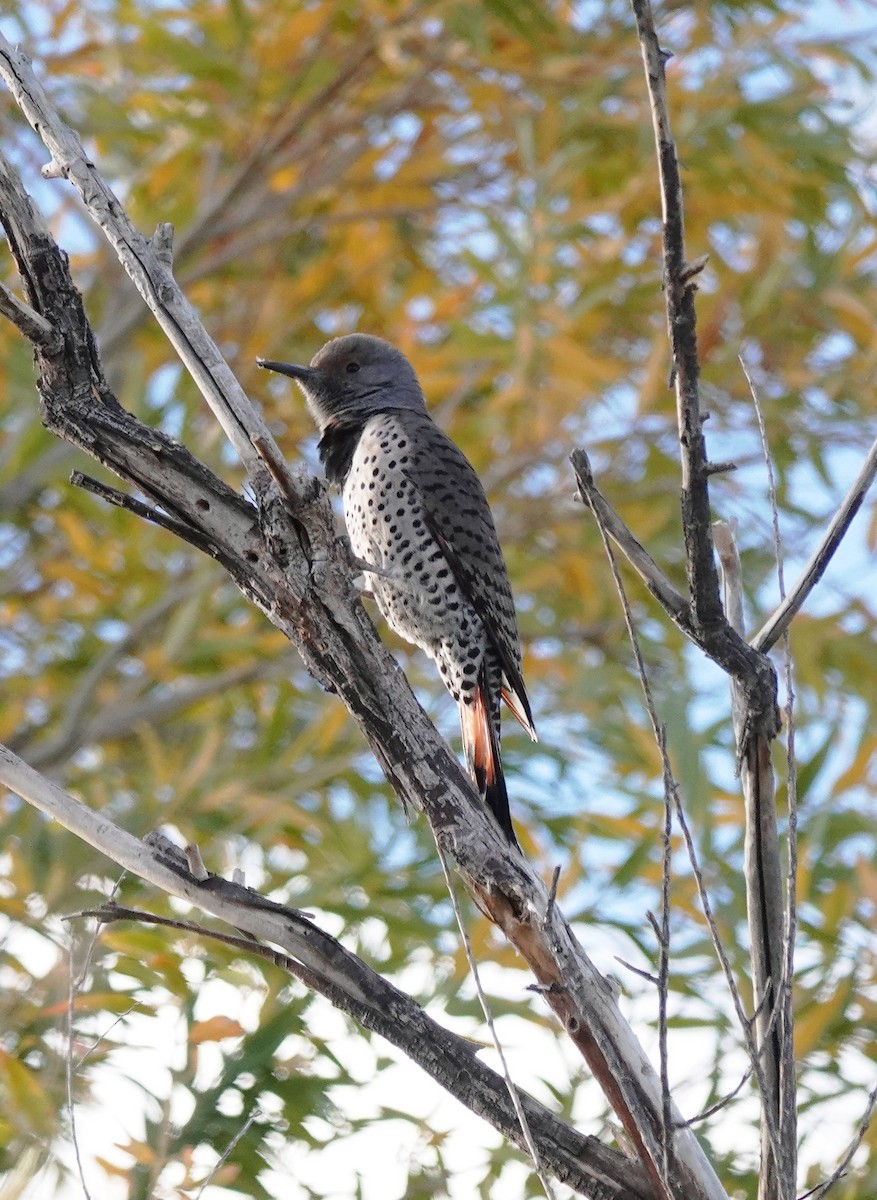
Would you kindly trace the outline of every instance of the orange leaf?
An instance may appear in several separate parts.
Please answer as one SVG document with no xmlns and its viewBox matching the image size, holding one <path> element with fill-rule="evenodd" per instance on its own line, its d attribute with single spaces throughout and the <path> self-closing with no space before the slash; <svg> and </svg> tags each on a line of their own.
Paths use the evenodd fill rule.
<svg viewBox="0 0 877 1200">
<path fill-rule="evenodd" d="M 196 1023 L 191 1028 L 189 1038 L 193 1045 L 211 1041 L 218 1041 L 231 1037 L 241 1037 L 245 1032 L 242 1026 L 236 1021 L 222 1015 L 218 1015 Z"/>
</svg>

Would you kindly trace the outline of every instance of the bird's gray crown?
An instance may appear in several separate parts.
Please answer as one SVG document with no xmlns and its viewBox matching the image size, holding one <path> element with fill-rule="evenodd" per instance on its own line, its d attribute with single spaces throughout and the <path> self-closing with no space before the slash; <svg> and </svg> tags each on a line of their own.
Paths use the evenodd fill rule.
<svg viewBox="0 0 877 1200">
<path fill-rule="evenodd" d="M 337 421 L 361 419 L 371 413 L 393 409 L 412 409 L 425 412 L 425 399 L 413 368 L 403 353 L 382 338 L 359 333 L 342 336 L 327 342 L 316 354 L 308 367 L 259 359 L 260 365 L 295 378 L 304 393 L 310 411 L 321 431 Z"/>
</svg>

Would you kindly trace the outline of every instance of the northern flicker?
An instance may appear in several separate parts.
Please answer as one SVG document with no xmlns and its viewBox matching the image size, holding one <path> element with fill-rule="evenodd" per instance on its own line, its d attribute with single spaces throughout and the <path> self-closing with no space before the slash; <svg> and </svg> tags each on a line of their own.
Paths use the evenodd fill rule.
<svg viewBox="0 0 877 1200">
<path fill-rule="evenodd" d="M 354 333 L 327 342 L 307 366 L 260 359 L 258 365 L 296 379 L 321 434 L 319 453 L 329 482 L 341 486 L 348 534 L 356 558 L 379 569 L 365 578 L 388 625 L 408 641 L 421 647 L 436 664 L 445 685 L 458 705 L 466 763 L 482 795 L 509 840 L 516 845 L 500 755 L 500 697 L 535 741 L 533 720 L 522 677 L 520 640 L 510 584 L 489 506 L 476 473 L 464 455 L 431 419 L 415 371 L 402 352 L 380 338 Z"/>
</svg>

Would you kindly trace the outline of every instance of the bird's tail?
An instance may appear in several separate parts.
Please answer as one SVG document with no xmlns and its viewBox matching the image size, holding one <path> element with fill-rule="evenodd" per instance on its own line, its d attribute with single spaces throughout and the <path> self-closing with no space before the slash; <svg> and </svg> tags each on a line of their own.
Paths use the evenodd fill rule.
<svg viewBox="0 0 877 1200">
<path fill-rule="evenodd" d="M 471 704 L 459 703 L 463 746 L 468 768 L 482 796 L 510 843 L 517 847 L 518 843 L 513 830 L 500 752 L 498 722 L 491 710 L 485 668 L 483 667 Z"/>
</svg>

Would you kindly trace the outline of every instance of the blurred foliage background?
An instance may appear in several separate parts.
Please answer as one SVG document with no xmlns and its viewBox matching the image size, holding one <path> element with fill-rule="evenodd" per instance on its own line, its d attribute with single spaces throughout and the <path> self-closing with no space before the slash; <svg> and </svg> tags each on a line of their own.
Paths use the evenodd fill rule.
<svg viewBox="0 0 877 1200">
<path fill-rule="evenodd" d="M 290 456 L 315 460 L 313 431 L 295 388 L 254 368 L 257 354 L 307 361 L 327 336 L 356 329 L 387 335 L 414 360 L 435 414 L 478 468 L 494 507 L 518 600 L 540 746 L 509 728 L 505 752 L 521 842 L 547 875 L 561 862 L 560 899 L 599 966 L 617 972 L 636 1031 L 653 1047 L 656 997 L 613 956 L 650 968 L 657 951 L 644 913 L 660 902 L 661 773 L 599 537 L 574 495 L 568 452 L 585 445 L 607 497 L 681 587 L 684 583 L 678 508 L 678 460 L 661 290 L 660 219 L 649 111 L 629 6 L 619 0 L 418 0 L 196 1 L 7 4 L 2 28 L 31 55 L 54 98 L 142 229 L 175 223 L 177 276 Z M 0 740 L 137 835 L 161 825 L 198 844 L 213 870 L 243 865 L 250 883 L 306 909 L 457 1029 L 484 1038 L 428 831 L 406 821 L 338 701 L 313 686 L 293 652 L 209 561 L 66 483 L 71 467 L 96 467 L 40 429 L 28 346 L 2 323 L 0 363 Z M 244 1127 L 205 1196 L 491 1195 L 495 1186 L 538 1194 L 518 1156 L 372 1040 L 264 965 L 163 930 L 114 926 L 92 943 L 85 923 L 61 920 L 114 886 L 108 863 L 8 795 L 0 805 L 0 1194 L 38 1200 L 71 1186 L 71 1119 L 64 1098 L 70 936 L 83 978 L 75 999 L 74 1088 L 88 1178 L 104 1197 L 191 1196 Z M 788 579 L 813 547 L 875 433 L 877 252 L 872 162 L 875 4 L 728 0 L 658 6 L 686 193 L 689 255 L 710 254 L 698 304 L 710 456 L 741 468 L 713 482 L 715 515 L 737 518 L 754 631 L 778 596 L 765 474 L 741 353 L 758 389 L 775 466 Z M 874 509 L 871 503 L 793 633 L 798 725 L 801 931 L 796 994 L 802 1106 L 802 1188 L 820 1181 L 856 1128 L 877 1057 L 875 740 Z M 232 483 L 241 473 L 209 414 L 68 186 L 38 179 L 45 155 L 6 98 L 2 137 L 74 262 L 112 383 L 126 407 L 180 438 Z M 741 818 L 725 680 L 689 650 L 632 578 L 629 591 L 728 953 L 747 997 Z M 671 1072 L 684 1113 L 694 1115 L 738 1082 L 746 1063 L 680 847 L 674 856 Z M 502 944 L 474 911 L 469 921 L 520 1082 L 584 1129 L 611 1138 L 605 1108 Z M 757 1141 L 749 1091 L 699 1127 L 732 1194 L 752 1195 Z M 394 643 L 432 715 L 452 738 L 456 719 L 427 662 Z M 838 1198 L 877 1192 L 877 1135 L 872 1131 Z M 176 907 L 126 879 L 123 898 L 170 912 Z"/>
</svg>

